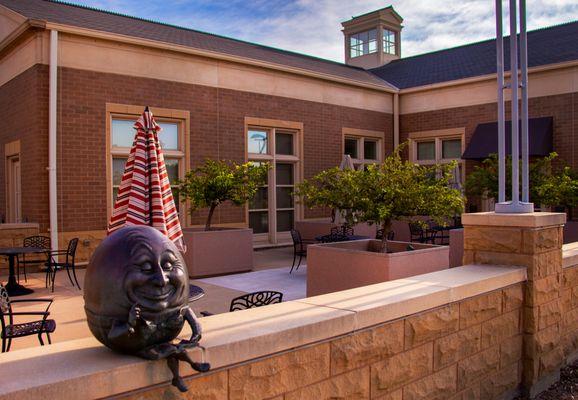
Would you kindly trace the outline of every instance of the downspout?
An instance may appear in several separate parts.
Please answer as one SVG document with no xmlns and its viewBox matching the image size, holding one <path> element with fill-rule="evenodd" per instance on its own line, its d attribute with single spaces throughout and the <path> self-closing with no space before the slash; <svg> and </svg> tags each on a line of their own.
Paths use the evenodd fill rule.
<svg viewBox="0 0 578 400">
<path fill-rule="evenodd" d="M 49 212 L 50 228 L 51 250 L 58 250 L 58 219 L 57 196 L 57 87 L 58 57 L 58 31 L 51 29 L 50 36 L 49 80 L 49 128 L 48 149 L 49 153 L 48 157 L 49 185 Z"/>
<path fill-rule="evenodd" d="M 399 95 L 398 93 L 394 93 L 393 98 L 393 139 L 394 149 L 395 149 L 399 146 L 400 142 L 399 123 Z"/>
</svg>

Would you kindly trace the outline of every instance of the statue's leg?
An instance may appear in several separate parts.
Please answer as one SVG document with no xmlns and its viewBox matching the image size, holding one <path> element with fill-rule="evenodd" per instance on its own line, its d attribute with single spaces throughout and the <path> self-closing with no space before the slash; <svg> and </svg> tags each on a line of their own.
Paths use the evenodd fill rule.
<svg viewBox="0 0 578 400">
<path fill-rule="evenodd" d="M 205 372 L 209 370 L 210 369 L 210 365 L 209 363 L 203 362 L 199 363 L 192 360 L 187 353 L 185 349 L 183 351 L 176 353 L 175 356 L 178 360 L 186 362 L 195 370 L 199 372 Z M 203 351 L 204 353 L 204 349 L 202 349 Z"/>
<path fill-rule="evenodd" d="M 174 354 L 167 358 L 167 363 L 169 368 L 173 374 L 172 385 L 178 388 L 182 392 L 188 391 L 188 388 L 179 374 L 179 364 L 178 355 Z"/>
</svg>

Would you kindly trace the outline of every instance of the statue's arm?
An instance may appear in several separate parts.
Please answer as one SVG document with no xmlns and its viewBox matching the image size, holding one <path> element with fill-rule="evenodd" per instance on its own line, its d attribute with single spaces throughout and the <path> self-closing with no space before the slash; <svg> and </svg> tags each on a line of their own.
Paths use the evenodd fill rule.
<svg viewBox="0 0 578 400">
<path fill-rule="evenodd" d="M 196 344 L 200 341 L 202 334 L 202 329 L 200 324 L 196 316 L 190 307 L 183 308 L 183 318 L 187 321 L 191 328 L 192 333 L 190 338 L 188 341 Z"/>
</svg>

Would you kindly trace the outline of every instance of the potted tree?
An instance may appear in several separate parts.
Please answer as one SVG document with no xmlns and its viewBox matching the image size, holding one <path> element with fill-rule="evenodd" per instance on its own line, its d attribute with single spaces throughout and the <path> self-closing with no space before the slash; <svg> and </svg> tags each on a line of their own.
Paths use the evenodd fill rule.
<svg viewBox="0 0 578 400">
<path fill-rule="evenodd" d="M 268 165 L 248 163 L 240 164 L 224 161 L 206 160 L 203 165 L 186 173 L 185 178 L 177 182 L 179 196 L 185 199 L 189 202 L 191 214 L 200 209 L 209 209 L 204 228 L 184 228 L 183 233 L 183 239 L 187 249 L 185 259 L 191 277 L 199 277 L 251 270 L 253 265 L 252 242 L 252 230 L 248 228 L 214 228 L 213 223 L 216 208 L 223 203 L 230 203 L 237 206 L 241 206 L 254 197 L 259 187 L 266 183 Z"/>
<path fill-rule="evenodd" d="M 343 185 L 349 189 L 338 194 L 348 199 L 341 199 L 343 209 L 348 210 L 343 217 L 352 223 L 358 221 L 378 224 L 387 234 L 394 219 L 420 223 L 424 215 L 441 225 L 463 211 L 464 200 L 460 191 L 451 187 L 453 164 L 430 167 L 420 166 L 402 159 L 398 148 L 379 165 L 373 165 L 363 170 L 353 171 L 327 171 L 316 176 L 298 187 L 298 192 L 307 206 L 334 206 L 334 196 L 330 188 Z M 385 234 L 382 240 L 365 240 L 317 245 L 309 248 L 307 296 L 337 291 L 439 270 L 449 266 L 449 249 L 444 246 L 388 241 Z"/>
</svg>

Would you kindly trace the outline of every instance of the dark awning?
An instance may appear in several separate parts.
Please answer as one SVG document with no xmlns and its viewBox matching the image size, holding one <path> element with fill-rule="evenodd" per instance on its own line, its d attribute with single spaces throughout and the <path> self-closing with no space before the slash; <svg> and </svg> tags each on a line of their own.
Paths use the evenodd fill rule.
<svg viewBox="0 0 578 400">
<path fill-rule="evenodd" d="M 493 153 L 498 153 L 498 122 L 479 124 L 476 128 L 470 141 L 465 151 L 462 156 L 463 159 L 482 160 L 486 158 Z M 529 128 L 529 156 L 546 156 L 553 150 L 552 141 L 553 121 L 553 117 L 543 117 L 541 118 L 530 118 L 528 126 Z M 506 143 L 506 154 L 511 155 L 511 121 L 505 121 Z"/>
</svg>

